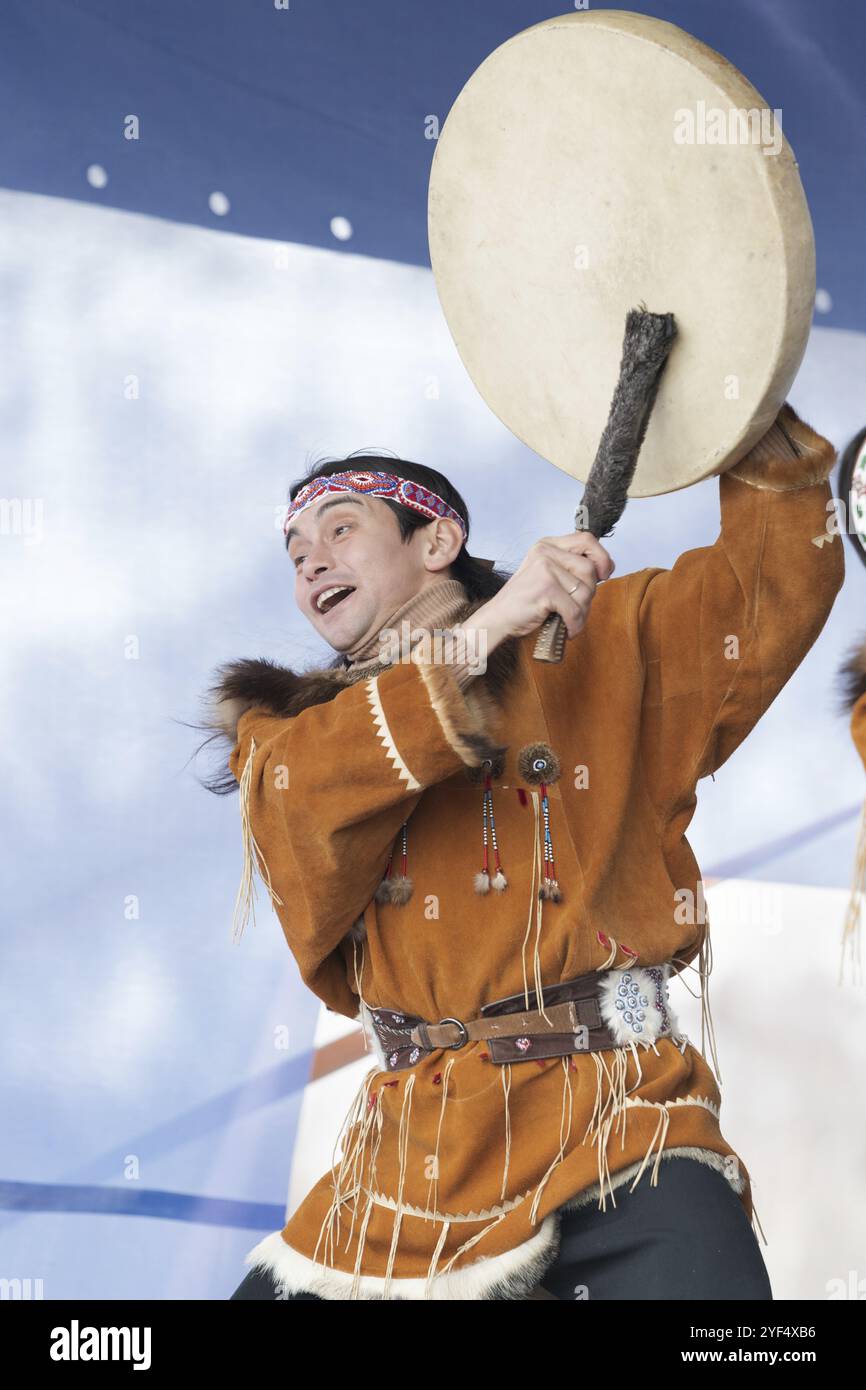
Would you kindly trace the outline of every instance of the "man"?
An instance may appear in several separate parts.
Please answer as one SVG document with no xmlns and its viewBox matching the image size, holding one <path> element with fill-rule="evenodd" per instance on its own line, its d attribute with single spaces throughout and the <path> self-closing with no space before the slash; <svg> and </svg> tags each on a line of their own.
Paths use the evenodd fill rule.
<svg viewBox="0 0 866 1390">
<path fill-rule="evenodd" d="M 718 482 L 722 528 L 714 545 L 684 553 L 671 570 L 649 569 L 614 579 L 611 557 L 588 533 L 544 538 L 506 581 L 469 554 L 466 504 L 442 475 L 399 460 L 363 457 L 326 465 L 292 489 L 285 530 L 299 608 L 338 654 L 335 665 L 299 675 L 268 662 L 238 661 L 220 669 L 212 723 L 233 743 L 228 765 L 239 784 L 246 866 L 238 907 L 241 928 L 252 905 L 252 869 L 260 871 L 304 981 L 330 1009 L 362 1021 L 376 1056 L 344 1125 L 340 1155 L 287 1222 L 248 1253 L 249 1274 L 233 1297 L 420 1299 L 772 1297 L 755 1236 L 749 1174 L 719 1129 L 720 1088 L 705 1056 L 679 1029 L 666 987 L 671 974 L 694 971 L 708 1028 L 709 928 L 698 867 L 685 837 L 700 780 L 722 766 L 792 675 L 821 631 L 845 574 L 841 543 L 812 544 L 825 527 L 835 450 L 786 405 L 760 443 Z M 552 610 L 564 618 L 569 638 L 561 665 L 533 661 L 536 630 Z"/>
</svg>

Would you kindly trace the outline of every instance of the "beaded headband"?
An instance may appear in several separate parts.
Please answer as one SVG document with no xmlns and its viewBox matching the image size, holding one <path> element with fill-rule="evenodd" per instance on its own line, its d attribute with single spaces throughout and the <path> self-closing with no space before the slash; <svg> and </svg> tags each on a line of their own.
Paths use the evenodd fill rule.
<svg viewBox="0 0 866 1390">
<path fill-rule="evenodd" d="M 442 517 L 457 521 L 461 528 L 465 541 L 468 537 L 466 524 L 458 512 L 447 504 L 441 497 L 417 483 L 386 472 L 361 470 L 341 472 L 316 478 L 301 488 L 288 508 L 283 526 L 285 536 L 291 521 L 296 515 L 328 492 L 351 491 L 384 498 L 390 498 L 433 520 Z"/>
</svg>

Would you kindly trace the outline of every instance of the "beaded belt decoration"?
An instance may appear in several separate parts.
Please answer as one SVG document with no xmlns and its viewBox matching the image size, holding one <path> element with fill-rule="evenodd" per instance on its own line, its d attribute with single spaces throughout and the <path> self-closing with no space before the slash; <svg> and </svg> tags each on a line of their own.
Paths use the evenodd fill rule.
<svg viewBox="0 0 866 1390">
<path fill-rule="evenodd" d="M 365 1024 L 369 1021 L 382 1070 L 408 1069 L 438 1049 L 459 1049 L 476 1040 L 486 1040 L 491 1061 L 499 1063 L 555 1057 L 583 1051 L 599 1051 L 641 1043 L 651 1046 L 658 1037 L 681 1037 L 668 997 L 670 961 L 660 965 L 595 971 L 544 988 L 541 1010 L 534 990 L 484 1004 L 478 1017 L 466 1021 L 449 1016 L 434 1023 L 409 1013 L 377 1006 L 361 1009 Z"/>
</svg>

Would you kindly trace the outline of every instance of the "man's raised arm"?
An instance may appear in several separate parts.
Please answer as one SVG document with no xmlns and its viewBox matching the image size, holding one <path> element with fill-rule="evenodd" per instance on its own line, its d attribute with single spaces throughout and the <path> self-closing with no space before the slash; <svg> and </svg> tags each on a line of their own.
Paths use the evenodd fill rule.
<svg viewBox="0 0 866 1390">
<path fill-rule="evenodd" d="M 664 820 L 683 808 L 690 816 L 696 782 L 719 768 L 750 731 L 802 661 L 822 629 L 845 576 L 842 538 L 828 532 L 829 476 L 837 456 L 831 443 L 805 424 L 786 403 L 770 430 L 742 461 L 719 478 L 721 532 L 714 545 L 683 553 L 670 570 L 643 570 L 630 577 L 630 623 L 646 673 L 641 739 L 650 795 Z"/>
</svg>

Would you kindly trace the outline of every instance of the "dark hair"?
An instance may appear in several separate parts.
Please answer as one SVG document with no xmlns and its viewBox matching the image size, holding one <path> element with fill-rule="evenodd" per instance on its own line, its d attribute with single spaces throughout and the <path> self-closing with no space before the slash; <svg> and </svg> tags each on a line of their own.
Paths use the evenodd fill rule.
<svg viewBox="0 0 866 1390">
<path fill-rule="evenodd" d="M 463 498 L 446 476 L 432 468 L 388 454 L 359 451 L 340 459 L 320 460 L 312 464 L 306 475 L 291 486 L 288 500 L 293 501 L 301 488 L 315 479 L 352 469 L 390 472 L 409 481 L 416 482 L 442 497 L 444 501 L 458 512 L 466 524 L 467 538 L 449 568 L 450 577 L 461 582 L 466 587 L 468 602 L 487 601 L 512 577 L 508 571 L 498 571 L 469 554 L 467 545 L 471 527 L 469 510 Z M 384 503 L 395 513 L 403 542 L 408 543 L 415 531 L 431 523 L 424 515 L 389 498 L 383 498 Z M 338 656 L 336 665 L 343 659 Z"/>
</svg>

